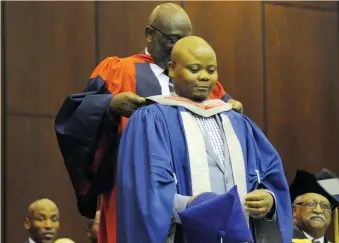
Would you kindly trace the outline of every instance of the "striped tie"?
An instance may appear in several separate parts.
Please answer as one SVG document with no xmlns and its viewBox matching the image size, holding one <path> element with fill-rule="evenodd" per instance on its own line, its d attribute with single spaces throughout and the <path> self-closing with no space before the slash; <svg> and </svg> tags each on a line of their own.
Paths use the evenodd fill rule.
<svg viewBox="0 0 339 243">
<path fill-rule="evenodd" d="M 175 91 L 174 90 L 172 79 L 173 78 L 169 77 L 169 90 L 171 94 Z M 167 76 L 169 76 L 168 69 L 165 69 L 163 73 Z"/>
</svg>

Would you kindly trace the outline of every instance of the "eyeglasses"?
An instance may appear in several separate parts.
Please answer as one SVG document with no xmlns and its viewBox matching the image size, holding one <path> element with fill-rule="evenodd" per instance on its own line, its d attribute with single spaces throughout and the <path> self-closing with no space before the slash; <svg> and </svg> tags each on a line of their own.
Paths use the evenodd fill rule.
<svg viewBox="0 0 339 243">
<path fill-rule="evenodd" d="M 307 201 L 303 202 L 298 202 L 294 204 L 298 206 L 302 206 L 312 209 L 314 209 L 319 203 L 319 207 L 320 206 L 322 210 L 326 211 L 330 211 L 331 209 L 331 204 L 330 204 L 326 202 Z"/>
<path fill-rule="evenodd" d="M 175 36 L 171 36 L 167 35 L 157 28 L 151 25 L 150 26 L 150 27 L 158 32 L 163 36 L 164 36 L 168 43 L 169 44 L 174 45 L 180 38 L 181 40 L 181 37 Z"/>
</svg>

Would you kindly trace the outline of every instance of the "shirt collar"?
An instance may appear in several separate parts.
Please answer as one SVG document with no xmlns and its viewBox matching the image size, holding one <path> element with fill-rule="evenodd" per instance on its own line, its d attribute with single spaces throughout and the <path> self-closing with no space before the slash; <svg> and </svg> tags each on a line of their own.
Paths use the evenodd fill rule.
<svg viewBox="0 0 339 243">
<path fill-rule="evenodd" d="M 311 236 L 305 232 L 303 230 L 304 235 L 310 240 L 312 241 L 313 240 L 319 241 L 320 243 L 324 243 L 324 236 L 320 238 L 316 239 L 315 239 Z"/>
<path fill-rule="evenodd" d="M 29 243 L 35 243 L 35 241 L 33 239 L 29 238 L 28 241 L 29 239 Z"/>
<path fill-rule="evenodd" d="M 156 77 L 157 77 L 165 71 L 166 70 L 162 68 L 156 64 L 151 63 L 150 65 L 152 70 Z M 145 54 L 150 55 L 147 49 L 147 46 L 145 49 Z"/>
</svg>

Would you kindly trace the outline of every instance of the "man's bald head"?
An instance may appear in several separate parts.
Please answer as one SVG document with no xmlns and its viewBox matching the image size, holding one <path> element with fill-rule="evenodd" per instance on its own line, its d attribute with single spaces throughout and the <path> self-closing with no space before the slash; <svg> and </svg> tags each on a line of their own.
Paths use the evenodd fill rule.
<svg viewBox="0 0 339 243">
<path fill-rule="evenodd" d="M 171 55 L 171 61 L 176 63 L 187 60 L 189 58 L 187 57 L 196 56 L 200 54 L 206 54 L 213 56 L 216 62 L 216 56 L 215 52 L 208 42 L 203 39 L 203 38 L 196 36 L 189 36 L 179 40 L 173 48 Z"/>
<path fill-rule="evenodd" d="M 198 101 L 202 101 L 208 99 L 208 97 L 218 79 L 216 54 L 211 46 L 202 38 L 195 36 L 189 36 L 184 38 L 183 38 L 177 42 L 172 51 L 171 60 L 168 65 L 170 75 L 173 79 L 175 93 L 179 96 Z"/>
<path fill-rule="evenodd" d="M 40 210 L 40 209 L 49 208 L 53 208 L 57 210 L 58 212 L 58 209 L 56 205 L 52 200 L 48 199 L 44 198 L 46 199 L 40 199 L 35 201 L 30 204 L 28 208 L 28 212 L 27 216 L 29 217 L 35 214 L 33 213 Z"/>
<path fill-rule="evenodd" d="M 57 239 L 54 243 L 76 243 L 74 241 L 69 238 L 61 238 Z"/>
<path fill-rule="evenodd" d="M 186 22 L 190 24 L 191 24 L 190 19 L 184 9 L 180 6 L 176 4 L 170 3 L 165 3 L 159 5 L 154 9 L 149 17 L 148 25 L 151 25 L 160 28 L 167 28 L 169 23 L 172 22 L 173 19 L 177 19 L 177 17 L 179 21 Z"/>
<path fill-rule="evenodd" d="M 56 236 L 59 229 L 59 211 L 55 203 L 48 199 L 40 199 L 35 201 L 29 205 L 27 215 L 25 218 L 24 226 L 29 232 L 32 239 L 37 243 L 42 243 L 40 242 L 46 243 L 53 242 Z"/>
<path fill-rule="evenodd" d="M 148 43 L 147 47 L 148 51 L 153 58 L 156 64 L 165 69 L 167 68 L 167 64 L 169 60 L 170 54 L 173 47 L 177 40 L 192 34 L 192 27 L 191 22 L 186 12 L 179 5 L 171 3 L 163 3 L 165 4 L 158 5 L 152 12 L 149 18 L 148 25 L 145 30 L 146 39 Z"/>
</svg>

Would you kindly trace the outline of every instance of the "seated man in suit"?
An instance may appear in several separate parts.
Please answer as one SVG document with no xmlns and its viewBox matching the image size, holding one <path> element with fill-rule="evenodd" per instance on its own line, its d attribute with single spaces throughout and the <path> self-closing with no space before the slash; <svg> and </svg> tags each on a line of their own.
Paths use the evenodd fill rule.
<svg viewBox="0 0 339 243">
<path fill-rule="evenodd" d="M 39 199 L 30 204 L 28 208 L 28 212 L 24 222 L 24 226 L 28 231 L 31 237 L 25 243 L 50 243 L 54 242 L 58 232 L 59 228 L 59 210 L 55 203 L 48 199 Z"/>
<path fill-rule="evenodd" d="M 97 211 L 96 214 L 95 218 L 89 221 L 88 227 L 86 231 L 87 236 L 90 242 L 93 243 L 97 243 L 98 241 L 98 230 L 100 215 L 100 211 Z"/>
<path fill-rule="evenodd" d="M 293 236 L 293 243 L 305 242 L 314 243 L 329 243 L 328 239 L 326 239 L 325 234 L 329 225 L 330 225 L 333 208 L 337 207 L 339 197 L 339 179 L 331 173 L 325 170 L 315 175 L 304 171 L 298 170 L 294 179 L 290 187 L 290 193 L 293 206 L 293 217 L 294 221 Z"/>
<path fill-rule="evenodd" d="M 221 100 L 208 98 L 218 78 L 216 54 L 211 46 L 204 40 L 198 37 L 192 36 L 183 38 L 177 42 L 172 51 L 171 60 L 168 65 L 170 77 L 174 80 L 175 96 L 159 96 L 147 97 L 151 104 L 136 111 L 130 119 L 122 136 L 119 151 L 117 171 L 117 225 L 118 243 L 133 243 L 137 242 L 158 243 L 172 242 L 213 243 L 221 242 L 234 243 L 254 242 L 291 243 L 292 237 L 292 215 L 288 187 L 279 155 L 261 131 L 249 118 L 233 111 L 231 106 Z"/>
</svg>

